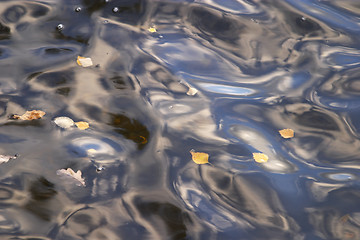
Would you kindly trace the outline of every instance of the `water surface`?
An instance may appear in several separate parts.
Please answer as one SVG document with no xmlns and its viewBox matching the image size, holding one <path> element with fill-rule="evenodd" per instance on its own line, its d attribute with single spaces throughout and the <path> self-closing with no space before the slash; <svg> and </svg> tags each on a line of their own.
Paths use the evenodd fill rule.
<svg viewBox="0 0 360 240">
<path fill-rule="evenodd" d="M 19 156 L 0 165 L 0 239 L 221 239 L 256 240 L 267 239 L 360 239 L 359 128 L 360 96 L 360 5 L 357 0 L 330 1 L 310 0 L 206 0 L 84 0 L 2 1 L 0 8 L 0 154 Z M 82 171 L 86 186 L 79 186 L 65 181 L 56 174 L 57 170 L 68 168 Z M 75 128 L 61 129 L 52 120 L 61 116 L 90 123 L 90 128 L 85 130 Z M 35 109 L 47 112 L 42 119 L 29 121 L 13 120 L 9 116 Z M 211 164 L 197 165 L 191 160 L 190 150 L 209 153 Z M 95 65 L 85 68 L 76 63 L 77 56 L 90 57 Z M 295 131 L 295 138 L 283 139 L 277 131 L 288 127 Z M 270 159 L 265 163 L 256 163 L 252 157 L 255 152 L 265 153 Z M 199 90 L 195 95 L 187 94 L 190 87 Z"/>
</svg>

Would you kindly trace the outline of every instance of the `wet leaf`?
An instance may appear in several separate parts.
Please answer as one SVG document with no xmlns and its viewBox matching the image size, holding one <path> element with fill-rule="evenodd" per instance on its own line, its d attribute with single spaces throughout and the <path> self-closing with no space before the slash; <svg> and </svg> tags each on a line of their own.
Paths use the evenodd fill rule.
<svg viewBox="0 0 360 240">
<path fill-rule="evenodd" d="M 286 139 L 294 137 L 294 130 L 290 129 L 283 129 L 279 131 L 280 135 L 284 138 L 286 138 Z"/>
<path fill-rule="evenodd" d="M 91 58 L 87 58 L 79 56 L 77 58 L 77 64 L 80 66 L 84 67 L 88 67 L 93 65 Z"/>
<path fill-rule="evenodd" d="M 96 156 L 98 152 L 96 149 L 90 148 L 92 149 L 87 149 L 86 152 L 88 156 L 88 157 L 92 158 Z"/>
<path fill-rule="evenodd" d="M 197 89 L 190 87 L 189 88 L 189 89 L 186 94 L 190 96 L 194 96 L 198 91 Z"/>
<path fill-rule="evenodd" d="M 208 158 L 209 160 L 209 155 L 207 153 L 191 151 L 190 152 L 192 156 L 192 160 L 197 164 L 204 164 L 209 163 Z"/>
<path fill-rule="evenodd" d="M 46 113 L 40 110 L 33 110 L 31 111 L 26 111 L 23 115 L 19 116 L 21 115 L 13 115 L 12 117 L 13 119 L 26 120 L 33 120 L 42 118 Z"/>
<path fill-rule="evenodd" d="M 153 33 L 157 32 L 156 28 L 152 27 L 151 27 L 147 30 L 152 33 Z"/>
<path fill-rule="evenodd" d="M 62 128 L 69 128 L 73 126 L 74 125 L 74 121 L 71 118 L 67 117 L 58 117 L 54 119 L 55 124 Z"/>
<path fill-rule="evenodd" d="M 76 173 L 70 168 L 66 168 L 68 169 L 61 169 L 56 171 L 57 175 L 64 179 L 65 180 L 69 180 L 67 181 L 73 182 L 78 186 L 85 186 L 85 182 L 83 178 L 82 177 L 82 173 L 79 169 Z"/>
<path fill-rule="evenodd" d="M 16 156 L 12 155 L 0 155 L 0 164 L 3 163 L 5 163 L 12 159 L 16 159 L 18 157 L 15 155 Z"/>
<path fill-rule="evenodd" d="M 75 124 L 80 130 L 84 130 L 88 128 L 89 128 L 89 123 L 82 121 L 78 122 L 75 122 Z"/>
<path fill-rule="evenodd" d="M 253 157 L 256 162 L 260 163 L 264 163 L 268 161 L 268 156 L 262 153 L 253 153 Z"/>
<path fill-rule="evenodd" d="M 192 87 L 186 82 L 182 82 L 184 81 L 180 82 L 185 85 L 189 88 L 186 94 L 190 96 L 194 96 L 198 91 L 197 89 Z"/>
</svg>

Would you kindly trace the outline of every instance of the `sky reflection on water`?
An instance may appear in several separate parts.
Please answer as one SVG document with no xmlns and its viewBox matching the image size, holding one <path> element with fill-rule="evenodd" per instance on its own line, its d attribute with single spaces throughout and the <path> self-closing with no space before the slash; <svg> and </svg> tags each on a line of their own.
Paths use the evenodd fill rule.
<svg viewBox="0 0 360 240">
<path fill-rule="evenodd" d="M 360 5 L 354 0 L 337 1 L 293 0 L 282 1 L 188 0 L 113 0 L 9 1 L 3 0 L 0 7 L 0 154 L 18 157 L 0 165 L 0 239 L 268 239 L 360 239 L 359 178 L 359 93 L 358 72 L 360 55 L 359 26 Z M 57 169 L 81 170 L 87 186 L 78 186 L 57 176 Z M 61 129 L 52 120 L 61 116 L 90 123 L 90 128 L 85 130 L 75 128 Z M 9 116 L 34 109 L 47 112 L 42 119 L 27 121 L 12 120 Z M 190 150 L 209 153 L 210 164 L 196 165 L 191 159 Z M 77 56 L 91 57 L 94 65 L 85 69 L 76 63 Z M 277 131 L 288 127 L 295 131 L 295 138 L 283 139 Z M 265 163 L 256 163 L 252 157 L 255 152 L 265 153 L 270 159 Z M 199 91 L 189 95 L 189 87 Z"/>
</svg>

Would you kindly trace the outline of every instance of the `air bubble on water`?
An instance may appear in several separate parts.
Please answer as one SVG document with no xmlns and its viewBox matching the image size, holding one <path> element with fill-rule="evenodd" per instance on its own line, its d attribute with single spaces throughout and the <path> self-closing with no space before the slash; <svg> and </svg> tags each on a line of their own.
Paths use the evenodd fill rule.
<svg viewBox="0 0 360 240">
<path fill-rule="evenodd" d="M 112 10 L 114 14 L 115 13 L 119 12 L 119 8 L 118 7 L 114 7 Z"/>
<path fill-rule="evenodd" d="M 64 29 L 64 25 L 60 23 L 61 24 L 58 24 L 56 28 L 57 28 L 58 31 L 62 31 Z"/>
<path fill-rule="evenodd" d="M 163 38 L 163 36 L 161 35 L 159 35 L 159 38 Z"/>
<path fill-rule="evenodd" d="M 110 22 L 108 20 L 104 20 L 103 23 L 106 24 Z"/>
<path fill-rule="evenodd" d="M 75 10 L 75 12 L 80 12 L 81 11 L 81 7 L 76 7 Z"/>
<path fill-rule="evenodd" d="M 98 172 L 98 173 L 102 171 L 103 169 L 104 171 L 104 167 L 98 166 L 100 167 L 96 167 L 96 172 Z"/>
<path fill-rule="evenodd" d="M 301 18 L 302 21 L 306 21 L 307 20 L 303 15 Z"/>
<path fill-rule="evenodd" d="M 110 1 L 108 0 L 104 0 L 105 3 L 108 3 Z"/>
</svg>

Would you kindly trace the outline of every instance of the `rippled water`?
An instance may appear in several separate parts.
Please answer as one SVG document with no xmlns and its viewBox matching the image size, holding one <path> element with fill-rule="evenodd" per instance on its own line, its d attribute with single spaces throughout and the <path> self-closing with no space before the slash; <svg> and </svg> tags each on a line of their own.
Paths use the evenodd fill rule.
<svg viewBox="0 0 360 240">
<path fill-rule="evenodd" d="M 0 239 L 244 239 L 296 239 L 360 239 L 359 119 L 360 113 L 360 4 L 358 0 L 144 0 L 57 0 L 31 1 L 1 0 L 0 10 L 0 154 L 19 156 L 0 165 Z M 86 187 L 66 182 L 55 173 L 64 167 L 82 171 Z M 53 120 L 61 115 L 90 123 L 90 129 L 60 129 Z M 47 112 L 42 119 L 29 121 L 13 120 L 9 116 L 35 109 Z M 209 153 L 210 164 L 198 165 L 191 160 L 190 150 Z M 90 57 L 95 65 L 85 68 L 76 63 L 77 56 Z M 283 139 L 277 132 L 285 127 L 295 130 L 295 138 Z M 262 152 L 270 158 L 265 164 L 253 161 L 254 152 Z M 187 94 L 189 88 L 199 90 L 195 95 Z"/>
</svg>

